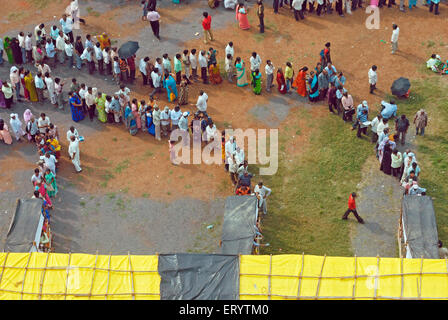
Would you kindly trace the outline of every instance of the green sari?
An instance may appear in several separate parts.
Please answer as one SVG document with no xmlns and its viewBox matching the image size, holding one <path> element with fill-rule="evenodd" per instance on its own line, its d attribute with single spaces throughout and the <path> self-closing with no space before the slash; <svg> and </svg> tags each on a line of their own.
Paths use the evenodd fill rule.
<svg viewBox="0 0 448 320">
<path fill-rule="evenodd" d="M 105 123 L 107 120 L 107 115 L 105 111 L 106 94 L 104 92 L 101 97 L 97 97 L 95 103 L 96 101 L 96 108 L 98 112 L 98 118 L 101 122 Z"/>
<path fill-rule="evenodd" d="M 252 75 L 252 80 L 253 92 L 258 95 L 262 94 L 261 93 L 261 74 L 259 71 L 257 76 L 254 70 L 251 75 Z"/>
<path fill-rule="evenodd" d="M 50 173 L 45 175 L 45 179 L 47 186 L 47 192 L 47 193 L 49 197 L 53 197 L 57 194 L 58 190 L 54 174 L 51 171 Z M 50 189 L 48 186 L 50 186 L 54 189 L 52 191 L 48 190 Z"/>
<path fill-rule="evenodd" d="M 237 86 L 239 87 L 243 87 L 247 85 L 248 85 L 247 78 L 246 73 L 245 75 L 245 70 L 243 61 L 241 61 L 241 62 L 235 65 L 237 73 Z"/>
<path fill-rule="evenodd" d="M 13 57 L 12 50 L 10 46 L 11 39 L 10 38 L 6 36 L 4 39 L 4 49 L 8 58 L 9 63 L 11 64 L 15 64 L 15 61 Z"/>
</svg>

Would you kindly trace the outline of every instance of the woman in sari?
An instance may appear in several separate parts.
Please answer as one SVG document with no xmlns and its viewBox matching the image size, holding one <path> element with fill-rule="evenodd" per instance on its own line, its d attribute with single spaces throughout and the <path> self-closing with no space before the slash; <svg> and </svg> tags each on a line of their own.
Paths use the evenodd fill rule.
<svg viewBox="0 0 448 320">
<path fill-rule="evenodd" d="M 76 122 L 83 120 L 85 116 L 83 110 L 82 103 L 78 94 L 73 92 L 69 92 L 69 101 L 71 110 L 72 118 L 73 121 Z"/>
<path fill-rule="evenodd" d="M 149 134 L 150 134 L 153 136 L 155 136 L 155 126 L 153 122 L 152 109 L 151 105 L 146 108 L 146 126 Z"/>
<path fill-rule="evenodd" d="M 49 197 L 55 197 L 58 191 L 58 189 L 54 174 L 52 173 L 50 169 L 47 168 L 45 174 L 45 179 L 47 187 L 47 192 Z"/>
<path fill-rule="evenodd" d="M 176 100 L 178 96 L 178 94 L 176 86 L 176 82 L 174 78 L 171 74 L 166 74 L 165 76 L 164 87 L 166 88 L 169 102 L 172 102 Z"/>
<path fill-rule="evenodd" d="M 220 74 L 220 70 L 219 66 L 215 63 L 209 66 L 209 77 L 212 84 L 218 84 L 222 83 L 222 78 Z"/>
<path fill-rule="evenodd" d="M 15 63 L 15 64 L 20 65 L 23 63 L 22 56 L 21 48 L 20 48 L 18 39 L 14 37 L 14 38 L 11 39 L 10 46 Z"/>
<path fill-rule="evenodd" d="M 392 158 L 391 160 L 392 150 L 388 141 L 386 143 L 383 150 L 380 168 L 380 170 L 384 172 L 385 174 L 390 175 L 391 175 L 392 170 L 391 167 Z"/>
<path fill-rule="evenodd" d="M 133 115 L 132 110 L 128 103 L 125 109 L 125 121 L 126 126 L 129 130 L 130 134 L 133 136 L 137 134 L 138 130 L 134 114 Z"/>
<path fill-rule="evenodd" d="M 314 102 L 318 100 L 319 93 L 318 88 L 318 79 L 316 74 L 312 71 L 311 72 L 309 77 L 307 80 L 307 88 L 309 100 L 312 102 Z"/>
<path fill-rule="evenodd" d="M 59 160 L 61 153 L 61 146 L 58 141 L 54 136 L 51 136 L 47 141 L 54 149 L 54 154 L 57 160 L 58 158 Z"/>
<path fill-rule="evenodd" d="M 0 79 L 0 108 L 6 108 L 6 102 L 5 97 L 1 89 L 3 85 L 3 83 Z"/>
<path fill-rule="evenodd" d="M 245 64 L 243 60 L 239 57 L 237 57 L 235 61 L 235 65 L 237 73 L 237 86 L 239 87 L 243 87 L 247 85 L 248 85 L 247 78 L 245 71 Z"/>
<path fill-rule="evenodd" d="M 105 111 L 106 96 L 108 96 L 105 93 L 99 92 L 95 100 L 96 107 L 98 114 L 98 120 L 104 123 L 107 121 L 107 115 Z"/>
<path fill-rule="evenodd" d="M 44 52 L 40 45 L 38 44 L 37 43 L 35 47 L 33 47 L 32 55 L 33 53 L 33 58 L 35 62 L 35 66 L 37 67 L 39 65 L 43 63 L 45 56 Z"/>
<path fill-rule="evenodd" d="M 24 79 L 25 73 L 25 69 L 22 67 L 20 67 L 19 70 L 19 74 L 21 85 L 23 88 L 24 92 L 24 96 L 27 101 L 30 101 L 30 94 L 29 92 L 26 88 Z"/>
<path fill-rule="evenodd" d="M 260 95 L 261 93 L 261 74 L 259 71 L 259 69 L 256 69 L 256 70 L 252 72 L 252 81 L 253 91 L 256 95 Z"/>
<path fill-rule="evenodd" d="M 315 68 L 315 71 L 317 76 L 323 71 L 323 67 L 321 63 L 322 62 L 318 62 Z"/>
<path fill-rule="evenodd" d="M 134 98 L 132 101 L 131 107 L 131 111 L 134 116 L 135 121 L 136 121 L 137 128 L 139 131 L 142 127 L 142 124 L 140 115 L 138 111 L 138 100 Z"/>
<path fill-rule="evenodd" d="M 180 83 L 179 101 L 179 105 L 184 105 L 188 104 L 188 90 L 189 92 L 188 85 L 188 80 L 186 76 L 187 75 L 182 75 L 182 79 Z"/>
<path fill-rule="evenodd" d="M 24 88 L 26 88 L 25 92 L 28 91 L 29 95 L 29 100 L 32 102 L 38 102 L 38 98 L 36 89 L 34 81 L 34 78 L 29 70 L 25 70 L 24 75 L 24 79 L 23 77 L 24 83 Z"/>
<path fill-rule="evenodd" d="M 236 7 L 236 20 L 238 20 L 239 24 L 239 28 L 243 30 L 246 30 L 250 28 L 249 22 L 247 16 L 247 10 L 244 5 L 245 4 L 238 4 Z"/>
<path fill-rule="evenodd" d="M 8 60 L 10 64 L 15 64 L 11 47 L 11 40 L 10 38 L 6 36 L 4 39 L 4 50 L 6 53 Z"/>
<path fill-rule="evenodd" d="M 308 68 L 306 67 L 302 67 L 304 68 L 300 69 L 296 78 L 293 83 L 293 87 L 297 88 L 297 93 L 302 96 L 305 97 L 307 96 L 306 83 L 306 79 Z"/>
<path fill-rule="evenodd" d="M 28 125 L 28 124 L 33 116 L 33 115 L 30 109 L 26 109 L 23 115 L 25 127 L 25 131 L 27 132 L 27 137 L 29 141 L 33 141 L 34 139 L 35 132 L 33 130 L 34 134 L 32 136 L 31 132 L 32 133 L 31 129 L 33 124 Z M 37 127 L 37 121 L 34 121 L 34 129 L 38 128 Z"/>
<path fill-rule="evenodd" d="M 5 124 L 3 119 L 0 119 L 0 141 L 5 141 L 3 142 L 11 146 L 12 142 L 12 138 L 9 132 L 8 126 Z"/>
<path fill-rule="evenodd" d="M 282 69 L 282 68 L 279 67 L 277 73 L 277 77 L 278 91 L 282 94 L 286 94 L 286 83 Z"/>
<path fill-rule="evenodd" d="M 35 191 L 38 191 L 42 197 L 47 203 L 49 207 L 52 207 L 52 203 L 49 196 L 48 197 L 47 189 L 45 183 L 46 182 L 42 179 L 40 184 L 37 184 L 36 182 Z"/>
</svg>

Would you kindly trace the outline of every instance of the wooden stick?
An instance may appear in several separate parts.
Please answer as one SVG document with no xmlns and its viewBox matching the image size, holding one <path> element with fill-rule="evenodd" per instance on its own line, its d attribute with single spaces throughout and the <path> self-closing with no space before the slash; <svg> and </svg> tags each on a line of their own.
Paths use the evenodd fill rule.
<svg viewBox="0 0 448 320">
<path fill-rule="evenodd" d="M 323 262 L 321 268 L 320 275 L 319 275 L 317 287 L 315 299 L 317 300 L 318 298 L 320 287 L 320 285 L 322 277 L 324 266 L 326 258 L 326 255 L 324 255 Z"/>
<path fill-rule="evenodd" d="M 400 264 L 401 280 L 401 290 L 400 299 L 403 298 L 404 290 L 404 283 L 403 266 L 403 257 L 400 257 Z"/>
<path fill-rule="evenodd" d="M 105 298 L 107 301 L 108 297 L 108 293 L 110 278 L 110 270 L 111 258 L 111 254 L 109 254 L 108 267 L 108 272 L 107 285 L 106 289 Z"/>
<path fill-rule="evenodd" d="M 241 297 L 240 293 L 241 277 L 241 254 L 238 254 L 238 258 L 239 274 L 238 291 L 238 300 L 242 300 L 239 298 Z"/>
<path fill-rule="evenodd" d="M 299 300 L 300 299 L 301 287 L 303 274 L 304 266 L 304 260 L 305 256 L 303 251 L 302 256 L 302 261 L 301 270 L 299 276 L 298 292 L 297 296 Z"/>
<path fill-rule="evenodd" d="M 374 298 L 376 301 L 377 297 L 377 291 L 379 283 L 378 281 L 379 281 L 378 277 L 379 273 L 380 257 L 378 255 L 377 257 L 377 268 L 374 283 Z"/>
<path fill-rule="evenodd" d="M 269 272 L 268 283 L 268 300 L 271 300 L 271 281 L 272 265 L 272 254 L 270 254 Z"/>
<path fill-rule="evenodd" d="M 130 270 L 131 284 L 132 296 L 133 300 L 135 300 L 135 296 L 134 283 L 134 274 L 133 274 L 131 261 L 130 252 L 128 251 L 129 268 Z"/>
<path fill-rule="evenodd" d="M 422 254 L 421 258 L 421 262 L 420 275 L 420 289 L 418 293 L 419 295 L 420 300 L 421 298 L 422 284 L 422 280 L 423 264 L 424 258 Z"/>
<path fill-rule="evenodd" d="M 89 295 L 89 300 L 91 299 L 93 288 L 94 281 L 96 268 L 97 264 L 98 256 L 98 251 L 97 249 L 96 254 L 95 265 L 93 269 L 93 272 L 91 284 Z"/>
<path fill-rule="evenodd" d="M 48 250 L 46 258 L 45 267 L 44 267 L 40 283 L 39 296 L 39 300 L 43 299 L 42 298 L 43 285 L 45 276 L 46 270 L 48 263 L 49 256 L 50 252 Z"/>
<path fill-rule="evenodd" d="M 23 278 L 22 285 L 21 296 L 21 300 L 23 300 L 23 295 L 25 280 L 26 280 L 27 268 L 29 264 L 32 253 L 31 252 L 28 254 L 28 258 L 27 263 L 25 267 L 24 277 Z"/>
<path fill-rule="evenodd" d="M 355 263 L 354 280 L 352 298 L 352 300 L 355 300 L 356 294 L 356 289 L 357 273 L 357 257 L 355 254 L 354 259 L 355 257 L 354 263 Z"/>
<path fill-rule="evenodd" d="M 5 269 L 6 263 L 9 253 L 10 252 L 7 252 L 5 258 L 2 268 L 2 271 L 0 275 L 0 291 L 1 289 L 1 282 L 3 278 L 3 276 Z"/>
<path fill-rule="evenodd" d="M 66 269 L 67 270 L 66 275 L 66 281 L 65 290 L 64 299 L 65 301 L 67 297 L 68 287 L 69 273 L 70 269 L 71 257 L 71 252 L 69 252 L 69 258 L 68 265 Z"/>
</svg>

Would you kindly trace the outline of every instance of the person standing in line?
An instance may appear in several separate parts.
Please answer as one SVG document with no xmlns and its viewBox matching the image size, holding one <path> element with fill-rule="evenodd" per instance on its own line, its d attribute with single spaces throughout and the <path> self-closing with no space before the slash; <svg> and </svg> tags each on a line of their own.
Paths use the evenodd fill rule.
<svg viewBox="0 0 448 320">
<path fill-rule="evenodd" d="M 156 93 L 160 93 L 162 92 L 161 87 L 161 76 L 157 67 L 155 67 L 153 71 L 151 73 L 151 77 L 154 88 L 150 95 L 151 98 L 153 98 Z"/>
<path fill-rule="evenodd" d="M 254 187 L 254 192 L 258 200 L 258 207 L 261 212 L 265 215 L 267 214 L 267 205 L 266 201 L 267 197 L 271 194 L 271 189 L 267 188 L 269 187 L 264 186 L 262 181 L 261 181 Z"/>
<path fill-rule="evenodd" d="M 286 91 L 287 93 L 291 93 L 290 88 L 291 90 L 292 82 L 293 84 L 294 73 L 291 62 L 286 62 L 286 66 L 285 70 L 284 75 L 286 82 Z"/>
<path fill-rule="evenodd" d="M 267 60 L 267 63 L 265 67 L 266 79 L 266 90 L 267 92 L 271 92 L 271 88 L 274 87 L 273 82 L 273 73 L 275 68 L 271 61 L 272 60 Z"/>
<path fill-rule="evenodd" d="M 434 7 L 434 13 L 435 15 L 439 15 L 439 6 L 440 0 L 430 0 L 431 4 L 430 2 L 429 12 L 432 12 Z"/>
<path fill-rule="evenodd" d="M 70 142 L 68 151 L 69 151 L 70 158 L 75 168 L 77 174 L 78 173 L 82 172 L 80 158 L 79 139 L 74 135 L 73 135 L 71 136 L 70 137 Z"/>
<path fill-rule="evenodd" d="M 377 113 L 379 114 L 371 121 L 371 127 L 372 135 L 371 139 L 372 143 L 376 143 L 379 137 L 377 133 L 377 128 L 380 122 L 382 122 L 382 117 L 381 113 Z"/>
<path fill-rule="evenodd" d="M 257 2 L 258 6 L 257 9 L 257 13 L 259 20 L 260 33 L 264 33 L 264 6 L 262 0 L 258 0 Z"/>
<path fill-rule="evenodd" d="M 205 51 L 203 50 L 202 50 L 199 55 L 198 60 L 199 65 L 201 68 L 201 77 L 203 81 L 203 84 L 207 84 L 209 83 L 207 77 L 207 68 L 208 64 L 207 59 L 205 55 Z"/>
<path fill-rule="evenodd" d="M 90 120 L 91 121 L 93 121 L 95 114 L 96 105 L 96 101 L 97 93 L 95 92 L 93 92 L 93 88 L 89 86 L 85 95 L 85 102 Z"/>
<path fill-rule="evenodd" d="M 160 115 L 161 113 L 158 106 L 156 105 L 154 105 L 153 118 L 153 123 L 155 127 L 155 139 L 159 141 L 161 140 L 161 129 L 160 122 L 161 120 Z"/>
<path fill-rule="evenodd" d="M 376 88 L 377 78 L 377 74 L 376 69 L 377 71 L 377 66 L 375 65 L 373 65 L 369 71 L 368 74 L 369 81 L 370 87 L 370 94 L 374 94 L 374 90 L 378 89 Z"/>
<path fill-rule="evenodd" d="M 202 25 L 204 33 L 204 43 L 207 44 L 209 39 L 211 40 L 209 41 L 214 41 L 212 32 L 211 31 L 211 16 L 207 13 L 209 12 L 203 12 L 203 16 L 204 18 L 202 21 Z"/>
<path fill-rule="evenodd" d="M 74 42 L 73 29 L 73 20 L 68 18 L 66 14 L 63 14 L 61 19 L 59 21 L 61 25 L 62 32 L 69 37 L 70 42 L 72 43 Z"/>
<path fill-rule="evenodd" d="M 174 66 L 174 70 L 176 77 L 176 84 L 179 85 L 181 81 L 182 64 L 181 60 L 181 56 L 180 54 L 176 54 L 174 57 L 173 62 Z"/>
<path fill-rule="evenodd" d="M 151 8 L 146 17 L 148 18 L 146 19 L 150 22 L 151 28 L 155 37 L 160 40 L 159 32 L 160 28 L 160 16 L 158 12 L 154 10 L 156 9 L 155 8 Z"/>
<path fill-rule="evenodd" d="M 319 97 L 320 101 L 321 100 L 325 99 L 326 96 L 329 88 L 330 80 L 327 70 L 324 69 L 318 76 Z"/>
<path fill-rule="evenodd" d="M 416 127 L 416 135 L 419 135 L 419 129 L 420 131 L 420 135 L 423 136 L 424 136 L 425 130 L 425 128 L 427 125 L 428 118 L 426 113 L 424 109 L 420 109 L 416 114 L 414 118 L 413 122 Z"/>
<path fill-rule="evenodd" d="M 100 47 L 100 43 L 98 41 L 95 45 L 94 50 L 96 61 L 97 59 L 98 70 L 101 76 L 102 75 L 104 74 L 104 62 L 103 53 Z"/>
<path fill-rule="evenodd" d="M 139 66 L 139 70 L 142 76 L 143 84 L 144 86 L 148 84 L 148 76 L 150 76 L 147 71 L 147 63 L 148 63 L 150 59 L 149 57 L 144 57 L 146 58 L 140 59 Z"/>
<path fill-rule="evenodd" d="M 274 13 L 277 14 L 278 14 L 279 2 L 279 0 L 273 0 L 273 5 Z"/>
<path fill-rule="evenodd" d="M 181 58 L 183 66 L 184 66 L 185 75 L 187 79 L 187 83 L 189 84 L 191 83 L 190 80 L 191 79 L 190 72 L 190 66 L 191 64 L 189 56 L 189 52 L 186 48 L 184 51 L 183 49 L 183 53 Z"/>
<path fill-rule="evenodd" d="M 196 56 L 196 49 L 193 48 L 190 52 L 189 58 L 191 65 L 192 74 L 191 76 L 191 80 L 196 81 L 198 81 L 198 77 L 197 72 L 198 62 Z"/>
<path fill-rule="evenodd" d="M 293 7 L 295 20 L 298 21 L 299 21 L 299 16 L 301 20 L 305 19 L 303 12 L 303 3 L 306 1 L 304 0 L 292 0 L 292 2 L 291 6 Z"/>
<path fill-rule="evenodd" d="M 77 67 L 78 70 L 81 70 L 82 66 L 82 59 L 81 57 L 84 51 L 84 47 L 83 45 L 81 36 L 77 36 L 74 48 L 75 48 L 76 67 Z"/>
<path fill-rule="evenodd" d="M 394 149 L 393 149 L 391 157 L 391 164 L 392 174 L 394 177 L 398 177 L 399 180 L 401 176 L 401 168 L 403 161 L 402 155 L 396 148 Z"/>
<path fill-rule="evenodd" d="M 401 141 L 401 144 L 404 145 L 405 143 L 405 139 L 407 131 L 410 125 L 410 123 L 409 121 L 403 113 L 401 116 L 401 117 L 396 120 L 395 130 L 396 129 L 398 136 L 398 137 Z"/>
<path fill-rule="evenodd" d="M 49 73 L 47 73 L 49 72 L 45 73 L 45 79 L 44 79 L 48 92 L 50 98 L 51 104 L 55 105 L 56 108 L 57 106 L 55 86 L 54 82 Z"/>
<path fill-rule="evenodd" d="M 399 27 L 395 24 L 393 24 L 393 29 L 391 39 L 391 49 L 392 49 L 391 53 L 394 54 L 398 49 L 398 43 L 399 31 Z M 400 0 L 403 1 L 405 0 Z"/>
<path fill-rule="evenodd" d="M 228 53 L 225 60 L 225 70 L 227 74 L 227 80 L 231 83 L 233 83 L 234 70 L 233 59 L 232 55 L 229 53 Z"/>
<path fill-rule="evenodd" d="M 356 208 L 356 203 L 355 198 L 356 200 L 357 194 L 354 192 L 350 194 L 348 202 L 348 208 L 346 212 L 344 214 L 342 218 L 343 220 L 347 220 L 348 215 L 352 212 L 358 221 L 359 223 L 364 224 L 364 220 L 358 215 Z"/>
</svg>

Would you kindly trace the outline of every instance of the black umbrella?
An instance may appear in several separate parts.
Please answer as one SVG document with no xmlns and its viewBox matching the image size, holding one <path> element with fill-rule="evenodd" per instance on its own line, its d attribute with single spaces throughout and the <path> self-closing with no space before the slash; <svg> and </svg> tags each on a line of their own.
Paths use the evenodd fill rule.
<svg viewBox="0 0 448 320">
<path fill-rule="evenodd" d="M 409 79 L 401 77 L 400 78 L 394 81 L 391 87 L 391 91 L 393 95 L 400 97 L 406 95 L 406 94 L 409 90 L 411 85 Z"/>
<path fill-rule="evenodd" d="M 132 56 L 136 53 L 139 48 L 139 46 L 138 42 L 132 41 L 128 41 L 119 48 L 118 53 L 121 58 L 128 58 Z"/>
</svg>

